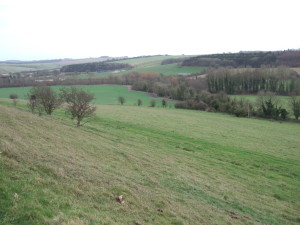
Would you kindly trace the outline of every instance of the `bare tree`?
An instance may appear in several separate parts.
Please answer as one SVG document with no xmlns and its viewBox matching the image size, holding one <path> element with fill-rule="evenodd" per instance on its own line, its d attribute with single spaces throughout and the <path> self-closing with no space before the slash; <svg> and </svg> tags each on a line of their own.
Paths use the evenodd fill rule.
<svg viewBox="0 0 300 225">
<path fill-rule="evenodd" d="M 94 99 L 94 95 L 88 93 L 82 90 L 73 87 L 71 88 L 62 88 L 60 94 L 62 99 L 67 103 L 66 112 L 68 114 L 70 114 L 72 119 L 76 119 L 77 121 L 77 127 L 82 126 L 81 121 L 85 118 L 91 116 L 96 111 L 96 107 L 90 104 L 93 99 Z"/>
<path fill-rule="evenodd" d="M 38 109 L 40 116 L 42 113 L 42 111 L 44 111 L 49 115 L 51 115 L 55 109 L 57 109 L 61 104 L 61 100 L 59 96 L 51 87 L 47 86 L 38 86 L 32 88 L 27 95 L 29 100 L 28 106 L 30 107 L 33 112 L 36 107 Z"/>
</svg>

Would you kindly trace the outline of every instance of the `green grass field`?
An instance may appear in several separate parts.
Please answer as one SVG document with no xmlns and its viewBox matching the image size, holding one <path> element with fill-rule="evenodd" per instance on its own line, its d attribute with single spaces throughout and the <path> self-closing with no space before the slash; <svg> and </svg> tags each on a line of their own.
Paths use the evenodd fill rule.
<svg viewBox="0 0 300 225">
<path fill-rule="evenodd" d="M 147 64 L 143 64 L 143 66 L 140 66 L 136 68 L 132 69 L 132 71 L 144 73 L 146 72 L 150 72 L 161 73 L 165 75 L 176 75 L 182 73 L 194 73 L 201 72 L 206 68 L 202 67 L 180 67 L 177 63 L 162 65 L 159 63 L 151 63 Z"/>
<path fill-rule="evenodd" d="M 118 96 L 122 96 L 126 99 L 125 105 L 136 105 L 138 99 L 142 99 L 143 105 L 141 106 L 149 106 L 151 100 L 156 100 L 157 106 L 161 106 L 161 100 L 154 98 L 149 97 L 146 93 L 134 91 L 129 91 L 128 88 L 129 87 L 117 85 L 84 85 L 80 86 L 73 86 L 84 90 L 90 93 L 94 94 L 95 100 L 93 101 L 95 104 L 108 105 L 113 105 L 118 104 Z M 10 94 L 14 93 L 18 94 L 19 99 L 26 99 L 26 95 L 31 88 L 32 87 L 21 87 L 17 88 L 0 88 L 0 98 L 9 98 Z M 62 87 L 60 86 L 53 86 L 52 88 L 57 91 Z M 174 103 L 172 102 L 168 102 L 168 105 L 173 107 Z"/>
<path fill-rule="evenodd" d="M 51 116 L 39 116 L 32 114 L 21 108 L 7 107 L 12 104 L 2 100 L 0 107 L 0 224 L 274 224 L 299 224 L 300 198 L 300 153 L 299 124 L 287 122 L 282 123 L 256 119 L 238 118 L 229 115 L 196 111 L 131 106 L 103 105 L 99 106 L 96 117 L 84 126 L 79 128 L 60 111 Z M 119 203 L 116 199 L 118 195 L 123 195 L 124 203 Z"/>
</svg>

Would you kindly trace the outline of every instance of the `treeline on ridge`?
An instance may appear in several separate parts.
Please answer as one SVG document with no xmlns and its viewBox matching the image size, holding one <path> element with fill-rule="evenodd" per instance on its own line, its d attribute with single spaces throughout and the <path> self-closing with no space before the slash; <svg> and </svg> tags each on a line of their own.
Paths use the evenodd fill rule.
<svg viewBox="0 0 300 225">
<path fill-rule="evenodd" d="M 60 72 L 103 72 L 117 70 L 125 70 L 130 69 L 133 67 L 131 65 L 123 63 L 114 63 L 98 62 L 95 62 L 91 63 L 74 64 L 63 66 L 60 70 Z"/>
<path fill-rule="evenodd" d="M 228 94 L 255 94 L 262 90 L 274 92 L 281 95 L 288 95 L 293 92 L 300 94 L 300 76 L 294 70 L 287 68 L 278 68 L 240 69 L 233 69 L 221 68 L 216 70 L 212 70 L 207 73 L 207 84 L 209 92 L 216 93 L 222 91 Z"/>
<path fill-rule="evenodd" d="M 192 57 L 187 59 L 182 62 L 182 66 L 196 66 L 217 67 L 233 67 L 235 68 L 240 67 L 244 68 L 249 67 L 258 68 L 264 65 L 273 66 L 277 66 L 300 67 L 300 50 L 286 50 L 288 51 L 266 52 L 260 52 L 262 51 L 254 52 L 250 52 L 228 53 L 219 54 L 203 55 Z"/>
</svg>

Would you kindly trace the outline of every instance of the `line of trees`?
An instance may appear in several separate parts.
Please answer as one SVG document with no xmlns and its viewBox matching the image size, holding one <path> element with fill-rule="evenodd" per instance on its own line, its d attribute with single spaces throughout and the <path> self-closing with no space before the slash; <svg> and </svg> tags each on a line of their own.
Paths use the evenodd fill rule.
<svg viewBox="0 0 300 225">
<path fill-rule="evenodd" d="M 198 94 L 193 98 L 191 98 L 183 102 L 177 103 L 175 105 L 176 108 L 180 108 L 198 110 L 206 111 L 211 112 L 222 112 L 236 115 L 238 117 L 243 117 L 252 115 L 254 107 L 250 101 L 243 98 L 237 99 L 238 98 L 231 99 L 226 93 L 222 92 L 214 94 L 209 93 L 204 91 Z"/>
<path fill-rule="evenodd" d="M 103 72 L 117 70 L 127 70 L 133 68 L 131 65 L 122 63 L 114 63 L 98 62 L 95 62 L 91 63 L 74 64 L 63 66 L 60 70 L 60 72 Z"/>
<path fill-rule="evenodd" d="M 198 92 L 207 89 L 205 78 L 200 78 L 196 80 L 187 78 L 182 76 L 164 76 L 157 74 L 148 74 L 148 76 L 141 74 L 134 73 L 128 76 L 131 77 L 127 80 L 130 80 L 132 85 L 132 89 L 139 91 L 150 92 L 155 94 L 159 97 L 165 97 L 170 99 L 183 100 L 189 99 L 189 98 L 194 96 Z"/>
<path fill-rule="evenodd" d="M 65 103 L 65 112 L 70 115 L 72 119 L 76 119 L 77 123 L 76 123 L 78 127 L 82 125 L 81 123 L 83 119 L 93 115 L 96 109 L 97 108 L 89 103 L 94 99 L 94 95 L 88 93 L 82 90 L 73 87 L 67 88 L 61 88 L 59 93 L 55 92 L 51 87 L 47 86 L 35 86 L 27 93 L 28 101 L 27 105 L 33 113 L 37 111 L 40 116 L 45 112 L 46 114 L 50 115 L 64 103 Z"/>
<path fill-rule="evenodd" d="M 126 100 L 123 96 L 119 96 L 118 98 L 118 102 L 122 105 L 125 104 Z M 162 99 L 161 101 L 161 105 L 164 109 L 165 108 L 168 106 L 168 102 L 164 99 Z M 156 105 L 156 101 L 157 100 L 153 99 L 150 101 L 150 105 L 148 106 L 152 107 L 155 107 Z M 137 105 L 140 106 L 143 104 L 141 99 L 138 99 L 137 101 Z"/>
<path fill-rule="evenodd" d="M 208 72 L 207 79 L 208 91 L 214 93 L 222 91 L 226 92 L 228 94 L 243 94 L 247 93 L 251 94 L 255 94 L 262 90 L 270 91 L 275 92 L 282 95 L 288 95 L 293 92 L 300 94 L 300 77 L 295 71 L 288 68 L 278 68 L 240 69 L 232 69 L 220 68 L 222 69 L 214 70 Z"/>
<path fill-rule="evenodd" d="M 197 95 L 193 98 L 187 100 L 183 102 L 177 103 L 175 105 L 176 108 L 180 108 L 197 110 L 201 110 L 211 112 L 220 112 L 232 114 L 238 117 L 249 117 L 253 116 L 258 117 L 273 119 L 279 119 L 284 120 L 288 118 L 288 110 L 280 103 L 280 99 L 275 93 L 271 92 L 263 92 L 258 93 L 257 98 L 255 103 L 253 103 L 248 100 L 244 98 L 230 98 L 227 94 L 223 92 L 212 94 L 208 92 L 203 92 Z M 289 100 L 289 107 L 292 113 L 291 118 L 293 115 L 295 119 L 298 120 L 300 115 L 300 97 L 295 96 L 291 96 Z"/>
</svg>

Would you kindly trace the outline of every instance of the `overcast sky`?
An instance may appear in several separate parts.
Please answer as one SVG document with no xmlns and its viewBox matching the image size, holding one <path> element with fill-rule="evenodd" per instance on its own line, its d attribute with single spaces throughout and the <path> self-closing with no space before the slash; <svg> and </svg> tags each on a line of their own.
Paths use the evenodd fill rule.
<svg viewBox="0 0 300 225">
<path fill-rule="evenodd" d="M 56 58 L 78 58 L 107 56 L 129 56 L 163 54 L 206 54 L 211 53 L 234 52 L 242 50 L 273 50 L 296 49 L 300 48 L 300 0 L 294 0 L 189 0 L 83 0 L 79 1 L 55 0 L 0 0 L 0 60 L 14 59 L 23 60 L 51 59 Z"/>
</svg>

